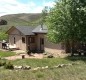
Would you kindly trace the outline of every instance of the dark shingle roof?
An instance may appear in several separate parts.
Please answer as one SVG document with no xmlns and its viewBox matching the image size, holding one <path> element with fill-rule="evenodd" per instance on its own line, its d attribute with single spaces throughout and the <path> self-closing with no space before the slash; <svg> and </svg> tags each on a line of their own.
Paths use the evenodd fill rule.
<svg viewBox="0 0 86 80">
<path fill-rule="evenodd" d="M 34 33 L 47 33 L 48 31 L 47 26 L 43 25 L 43 26 L 40 25 L 36 27 L 23 26 L 15 26 L 15 28 L 19 30 L 19 31 L 25 35 L 34 35 Z"/>
<path fill-rule="evenodd" d="M 34 28 L 32 32 L 35 33 L 47 33 L 48 31 L 47 26 L 45 25 L 41 26 L 43 25 L 41 25 L 37 26 L 35 29 Z"/>
<path fill-rule="evenodd" d="M 32 31 L 34 28 L 35 27 L 23 26 L 16 26 L 15 28 L 17 29 L 25 35 L 34 35 L 34 33 L 32 33 Z"/>
</svg>

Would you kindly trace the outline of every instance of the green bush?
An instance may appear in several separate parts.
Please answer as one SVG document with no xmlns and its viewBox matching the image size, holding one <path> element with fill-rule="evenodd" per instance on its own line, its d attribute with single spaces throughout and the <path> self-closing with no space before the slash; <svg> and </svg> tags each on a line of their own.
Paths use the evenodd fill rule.
<svg viewBox="0 0 86 80">
<path fill-rule="evenodd" d="M 0 66 L 4 66 L 6 63 L 6 61 L 2 60 L 0 60 Z"/>
<path fill-rule="evenodd" d="M 14 67 L 12 63 L 11 62 L 7 62 L 9 63 L 6 63 L 4 67 L 7 69 L 14 69 Z"/>
<path fill-rule="evenodd" d="M 0 31 L 0 40 L 7 40 L 8 36 L 5 31 Z"/>
</svg>

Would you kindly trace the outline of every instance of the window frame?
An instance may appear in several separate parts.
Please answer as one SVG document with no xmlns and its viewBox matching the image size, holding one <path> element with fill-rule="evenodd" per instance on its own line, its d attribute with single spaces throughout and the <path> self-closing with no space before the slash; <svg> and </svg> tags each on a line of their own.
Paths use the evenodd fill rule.
<svg viewBox="0 0 86 80">
<path fill-rule="evenodd" d="M 30 37 L 30 43 L 35 43 L 35 37 Z"/>
<path fill-rule="evenodd" d="M 15 38 L 14 36 L 14 45 L 16 43 Z"/>
<path fill-rule="evenodd" d="M 25 41 L 25 37 L 22 37 L 22 43 L 23 43 L 27 42 Z"/>
</svg>

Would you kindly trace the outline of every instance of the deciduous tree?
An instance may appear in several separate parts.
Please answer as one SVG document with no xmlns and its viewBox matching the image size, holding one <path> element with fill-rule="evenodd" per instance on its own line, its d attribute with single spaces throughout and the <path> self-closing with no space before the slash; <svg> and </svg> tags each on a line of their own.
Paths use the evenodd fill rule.
<svg viewBox="0 0 86 80">
<path fill-rule="evenodd" d="M 74 42 L 77 41 L 82 42 L 86 42 L 86 0 L 59 0 L 58 2 L 57 0 L 55 7 L 51 9 L 47 18 L 47 24 L 49 32 L 48 31 L 48 36 L 49 40 L 55 43 L 60 42 L 65 42 L 69 41 L 71 45 L 71 52 L 73 53 Z"/>
</svg>

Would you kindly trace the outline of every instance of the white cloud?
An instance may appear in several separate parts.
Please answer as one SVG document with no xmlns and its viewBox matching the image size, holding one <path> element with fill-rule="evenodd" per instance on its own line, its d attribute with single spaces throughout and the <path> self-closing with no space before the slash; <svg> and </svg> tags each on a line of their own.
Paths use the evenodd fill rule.
<svg viewBox="0 0 86 80">
<path fill-rule="evenodd" d="M 0 16 L 8 14 L 12 14 L 21 13 L 40 13 L 44 7 L 45 6 L 49 6 L 53 7 L 54 3 L 55 2 L 50 2 L 46 3 L 46 2 L 42 4 L 42 6 L 35 4 L 37 3 L 31 2 L 26 3 L 28 4 L 20 3 L 16 0 L 0 0 Z"/>
<path fill-rule="evenodd" d="M 50 2 L 52 1 L 48 2 L 46 2 L 48 3 L 44 2 L 44 6 L 46 6 L 53 7 L 55 4 L 55 2 Z"/>
<path fill-rule="evenodd" d="M 31 13 L 41 13 L 44 7 L 42 6 L 36 6 L 36 8 L 33 8 L 31 11 Z"/>
</svg>

